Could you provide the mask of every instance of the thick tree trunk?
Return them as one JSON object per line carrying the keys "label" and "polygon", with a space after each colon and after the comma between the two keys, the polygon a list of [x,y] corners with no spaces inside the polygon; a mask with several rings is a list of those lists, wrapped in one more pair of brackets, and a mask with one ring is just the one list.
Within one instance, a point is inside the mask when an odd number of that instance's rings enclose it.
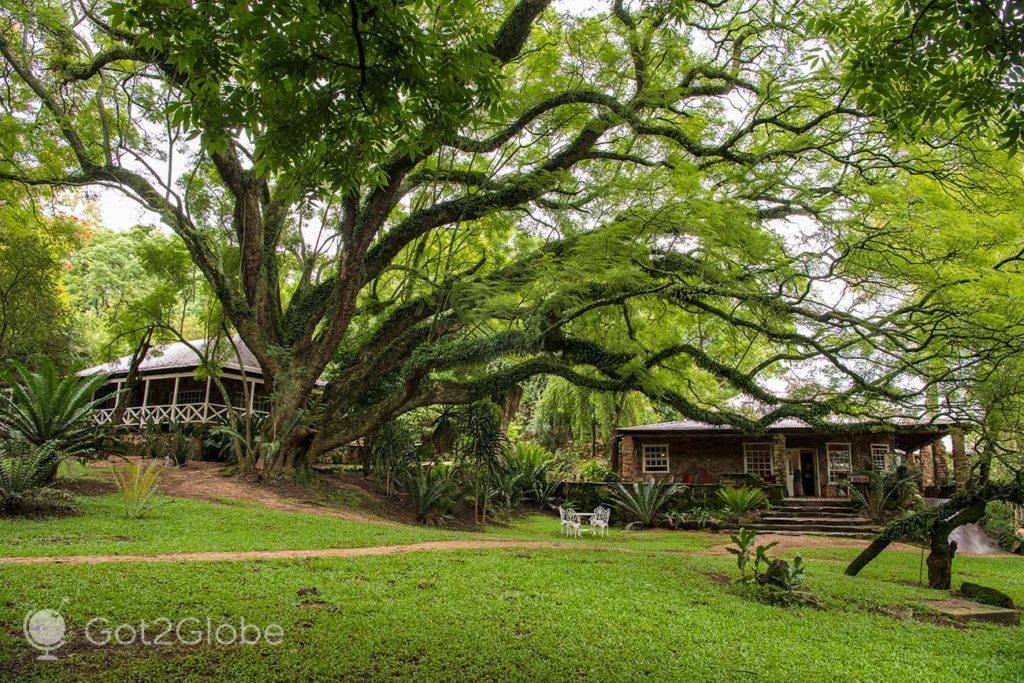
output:
{"label": "thick tree trunk", "polygon": [[[928,570],[928,584],[930,588],[947,590],[951,588],[952,574],[952,564],[957,546],[956,542],[948,540],[948,533],[933,533],[930,544],[930,552],[927,558],[926,563]],[[938,525],[944,528],[947,525]]]}
{"label": "thick tree trunk", "polygon": [[947,589],[951,587],[952,564],[956,550],[956,543],[949,541],[950,534],[956,529],[964,524],[975,523],[984,517],[987,501],[983,499],[974,501],[945,521],[937,521],[931,529],[930,548],[930,553],[926,561],[928,569],[929,588]]}
{"label": "thick tree trunk", "polygon": [[123,423],[125,413],[137,390],[139,369],[150,349],[154,327],[148,327],[132,355],[125,381],[125,393],[115,400],[115,409],[111,417],[111,424],[118,425]]}
{"label": "thick tree trunk", "polygon": [[976,522],[983,517],[988,500],[1003,497],[988,489],[983,489],[970,498],[955,498],[939,508],[917,514],[908,519],[899,520],[888,527],[852,561],[845,571],[846,575],[855,576],[893,542],[902,537],[914,536],[923,532],[928,532],[930,553],[927,560],[930,587],[947,589],[951,586],[952,564],[956,550],[956,544],[949,541],[950,533],[961,525]]}

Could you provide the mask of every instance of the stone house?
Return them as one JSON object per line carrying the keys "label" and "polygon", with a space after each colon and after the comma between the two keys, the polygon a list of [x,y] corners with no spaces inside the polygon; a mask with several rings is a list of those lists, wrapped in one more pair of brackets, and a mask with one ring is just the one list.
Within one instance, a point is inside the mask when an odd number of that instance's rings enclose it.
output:
{"label": "stone house", "polygon": [[901,420],[888,424],[838,423],[826,428],[817,427],[796,419],[783,419],[757,434],[748,434],[726,425],[715,425],[693,421],[676,421],[617,429],[617,471],[621,481],[632,482],[655,478],[680,483],[714,483],[747,479],[783,487],[783,495],[791,497],[848,497],[850,484],[865,480],[868,470],[890,468],[902,462],[921,468],[924,489],[948,484],[950,471],[944,439],[950,438],[953,451],[963,455],[964,443],[962,431],[953,423],[941,421],[919,422]]}

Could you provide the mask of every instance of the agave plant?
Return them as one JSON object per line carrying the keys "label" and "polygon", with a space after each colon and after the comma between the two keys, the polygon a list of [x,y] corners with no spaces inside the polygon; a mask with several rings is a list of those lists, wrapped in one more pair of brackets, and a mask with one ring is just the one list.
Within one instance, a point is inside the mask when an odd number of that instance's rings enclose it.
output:
{"label": "agave plant", "polygon": [[454,502],[456,487],[447,468],[442,467],[424,468],[416,463],[408,467],[399,478],[404,493],[416,508],[417,520],[425,524],[439,522],[446,518],[447,514]]}
{"label": "agave plant", "polygon": [[125,514],[128,519],[134,519],[141,518],[151,510],[154,504],[154,496],[157,490],[162,467],[161,461],[153,460],[144,465],[134,461],[130,462],[125,466],[114,471],[115,481],[121,493],[125,506]]}
{"label": "agave plant", "polygon": [[[0,381],[8,386],[10,391],[9,399],[0,408],[0,434],[8,438],[18,436],[35,445],[54,442],[62,453],[73,456],[84,454],[92,448],[96,437],[96,428],[93,418],[94,411],[107,397],[93,399],[93,393],[107,382],[105,375],[82,378],[73,375],[61,377],[51,362],[43,362],[39,371],[31,371],[21,364],[12,361],[7,371],[0,373]],[[47,478],[47,484],[56,474],[56,461]]]}
{"label": "agave plant", "polygon": [[629,486],[619,484],[611,490],[611,503],[633,524],[643,527],[653,526],[674,495],[680,490],[679,486],[652,479],[647,484],[634,483]]}
{"label": "agave plant", "polygon": [[767,496],[761,489],[742,487],[735,488],[731,487],[726,487],[719,490],[718,495],[728,519],[736,524],[746,521],[756,510],[767,506],[768,502]]}

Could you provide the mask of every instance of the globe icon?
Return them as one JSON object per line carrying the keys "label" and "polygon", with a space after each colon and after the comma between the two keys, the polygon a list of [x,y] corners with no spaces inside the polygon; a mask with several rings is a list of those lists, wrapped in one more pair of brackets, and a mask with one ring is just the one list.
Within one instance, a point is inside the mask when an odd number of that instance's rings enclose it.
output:
{"label": "globe icon", "polygon": [[62,615],[52,609],[42,609],[30,613],[25,617],[24,628],[25,636],[30,645],[44,652],[36,659],[45,660],[52,660],[57,658],[49,652],[60,647],[64,644],[64,638],[66,631],[66,625]]}

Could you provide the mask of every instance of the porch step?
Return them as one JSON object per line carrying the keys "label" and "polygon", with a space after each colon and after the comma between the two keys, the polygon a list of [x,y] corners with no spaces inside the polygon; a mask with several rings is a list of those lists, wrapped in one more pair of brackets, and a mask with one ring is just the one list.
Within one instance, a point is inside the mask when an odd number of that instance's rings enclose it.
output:
{"label": "porch step", "polygon": [[756,532],[789,535],[808,534],[858,538],[873,538],[879,530],[864,516],[856,502],[848,499],[826,498],[785,498],[781,505],[772,507],[765,511],[761,518],[746,526]]}
{"label": "porch step", "polygon": [[860,511],[855,509],[830,509],[808,508],[782,506],[778,507],[773,507],[765,513],[765,516],[810,516],[822,518],[847,518],[860,516]]}
{"label": "porch step", "polygon": [[799,526],[809,524],[842,525],[871,525],[870,519],[858,516],[853,516],[842,518],[837,518],[819,517],[807,515],[799,516],[778,516],[766,514],[760,518],[759,523],[783,526]]}
{"label": "porch step", "polygon": [[861,534],[871,536],[877,534],[878,529],[868,524],[860,524],[809,522],[789,524],[780,524],[770,521],[750,523],[744,526],[760,533],[787,533],[798,534],[802,533],[811,534],[816,534],[824,532],[832,533],[837,535],[846,533],[851,534]]}
{"label": "porch step", "polygon": [[750,528],[756,531],[760,534],[768,534],[784,536],[793,536],[812,535],[839,538],[870,539],[874,539],[877,534],[870,532],[862,532],[845,530],[843,531],[828,531],[814,530],[810,531],[789,529],[760,529],[750,526]]}
{"label": "porch step", "polygon": [[782,499],[782,507],[794,507],[824,509],[856,509],[858,506],[857,502],[847,498],[829,498],[807,497],[788,497]]}

